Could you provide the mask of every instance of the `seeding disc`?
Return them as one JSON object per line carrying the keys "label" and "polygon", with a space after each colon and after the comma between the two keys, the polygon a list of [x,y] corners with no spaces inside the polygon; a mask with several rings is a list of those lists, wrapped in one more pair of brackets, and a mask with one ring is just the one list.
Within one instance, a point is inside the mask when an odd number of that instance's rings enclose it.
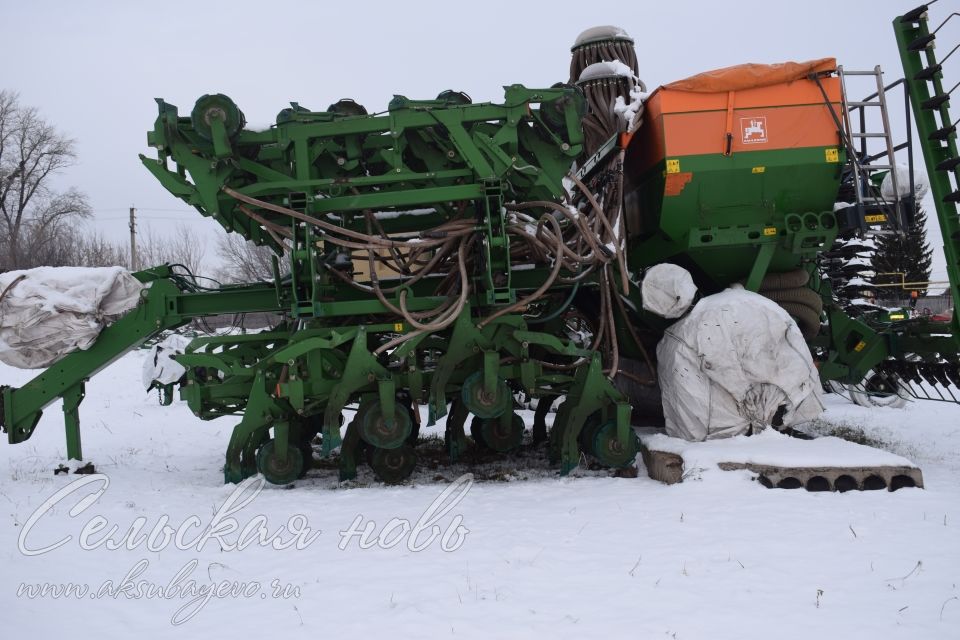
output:
{"label": "seeding disc", "polygon": [[411,474],[417,464],[417,456],[414,448],[409,445],[405,444],[393,449],[374,448],[369,459],[369,464],[379,479],[388,484],[393,484],[401,482]]}
{"label": "seeding disc", "polygon": [[394,449],[401,446],[411,433],[412,429],[412,422],[408,409],[399,404],[395,405],[393,425],[388,426],[385,420],[379,403],[374,403],[363,414],[360,429],[362,439],[372,445],[384,449]]}
{"label": "seeding disc", "polygon": [[292,445],[288,445],[286,460],[281,462],[275,451],[275,440],[270,440],[261,446],[257,454],[257,469],[269,483],[280,485],[288,484],[299,478],[304,466],[303,455],[300,449]]}
{"label": "seeding disc", "polygon": [[512,408],[512,394],[505,380],[498,380],[494,391],[490,393],[484,389],[482,372],[476,372],[468,377],[464,382],[462,389],[462,399],[468,410],[476,416],[484,419],[497,418]]}
{"label": "seeding disc", "polygon": [[480,444],[501,453],[510,451],[520,446],[524,430],[524,423],[522,417],[512,412],[493,419],[483,419],[475,417],[471,425],[471,436]]}

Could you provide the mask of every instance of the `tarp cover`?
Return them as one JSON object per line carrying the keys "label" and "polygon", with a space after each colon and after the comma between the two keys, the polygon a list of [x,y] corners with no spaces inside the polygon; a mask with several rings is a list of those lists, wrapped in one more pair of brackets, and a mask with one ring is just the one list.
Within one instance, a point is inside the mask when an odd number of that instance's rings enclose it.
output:
{"label": "tarp cover", "polygon": [[667,435],[691,441],[728,437],[759,431],[771,425],[779,413],[783,427],[810,420],[822,413],[819,377],[808,348],[795,322],[780,306],[765,297],[737,288],[706,297],[697,303],[687,316],[670,327],[657,346],[658,367]]}
{"label": "tarp cover", "polygon": [[48,367],[68,353],[90,347],[104,327],[137,305],[144,285],[121,267],[85,268],[81,267],[42,267],[29,270],[0,273],[0,361],[13,366],[27,369]]}
{"label": "tarp cover", "polygon": [[697,289],[689,272],[682,267],[668,263],[663,263],[654,266],[645,273],[641,286],[642,304],[644,309],[665,318],[677,318],[683,315],[693,303]]}
{"label": "tarp cover", "polygon": [[701,73],[691,77],[664,85],[663,89],[702,93],[720,93],[732,91],[739,91],[785,83],[807,78],[809,74],[836,70],[835,58],[824,58],[805,62],[788,62],[773,64],[765,64],[747,63]]}
{"label": "tarp cover", "polygon": [[155,381],[162,385],[178,382],[186,371],[184,366],[172,359],[172,356],[182,354],[191,341],[190,339],[176,334],[172,334],[162,341],[153,346],[144,361],[142,373],[142,383],[148,391]]}

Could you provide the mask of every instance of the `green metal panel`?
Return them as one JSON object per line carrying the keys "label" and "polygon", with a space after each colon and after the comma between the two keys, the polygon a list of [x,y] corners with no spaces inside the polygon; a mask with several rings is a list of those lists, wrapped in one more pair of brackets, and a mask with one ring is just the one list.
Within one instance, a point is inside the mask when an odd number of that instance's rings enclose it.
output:
{"label": "green metal panel", "polygon": [[935,109],[924,105],[933,97],[945,95],[942,71],[936,71],[926,81],[921,74],[926,69],[937,69],[937,62],[932,39],[929,46],[913,49],[911,43],[926,41],[930,33],[925,10],[914,19],[896,18],[893,24],[917,129],[917,138],[922,150],[943,242],[943,247],[954,310],[951,328],[952,335],[960,342],[960,315],[957,311],[960,300],[960,217],[957,200],[948,198],[953,190],[950,180],[950,173],[954,176],[955,183],[960,184],[960,174],[956,164],[950,170],[941,164],[959,157],[955,129],[942,142],[932,137],[939,128],[956,124],[950,113],[948,100]]}
{"label": "green metal panel", "polygon": [[23,442],[31,436],[44,408],[59,398],[69,399],[69,408],[65,405],[70,459],[81,459],[77,412],[84,382],[124,354],[165,330],[183,325],[192,318],[219,314],[249,312],[274,312],[280,310],[274,288],[260,285],[237,287],[227,291],[204,293],[182,293],[168,280],[155,278],[148,272],[140,272],[141,278],[151,281],[150,289],[144,289],[142,302],[132,311],[103,331],[91,348],[70,353],[20,388],[1,387],[3,409],[2,422],[11,443]]}
{"label": "green metal panel", "polygon": [[828,160],[827,150],[836,147],[812,147],[798,149],[742,152],[729,156],[716,154],[679,157],[679,171],[690,179],[676,195],[666,195],[666,163],[662,162],[637,180],[638,188],[626,197],[635,207],[635,224],[628,230],[638,238],[631,250],[631,262],[640,268],[664,261],[676,262],[695,271],[699,282],[721,289],[731,282],[746,278],[753,268],[760,246],[770,243],[777,245],[769,265],[772,271],[786,271],[798,268],[802,261],[831,246],[838,230],[832,210],[840,182],[840,164]]}

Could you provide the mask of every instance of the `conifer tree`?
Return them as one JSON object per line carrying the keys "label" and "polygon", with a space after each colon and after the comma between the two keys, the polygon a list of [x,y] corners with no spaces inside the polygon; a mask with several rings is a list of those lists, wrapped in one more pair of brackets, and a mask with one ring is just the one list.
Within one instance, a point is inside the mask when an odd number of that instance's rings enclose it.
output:
{"label": "conifer tree", "polygon": [[[922,208],[918,207],[914,222],[910,230],[904,235],[895,234],[878,236],[875,242],[876,248],[872,256],[871,263],[875,273],[874,284],[894,284],[902,282],[928,282],[931,274],[932,251],[926,239],[926,215]],[[877,287],[877,298],[901,298],[909,296],[911,291],[916,290],[922,295],[926,290],[926,286],[909,286],[907,290],[897,287]]]}

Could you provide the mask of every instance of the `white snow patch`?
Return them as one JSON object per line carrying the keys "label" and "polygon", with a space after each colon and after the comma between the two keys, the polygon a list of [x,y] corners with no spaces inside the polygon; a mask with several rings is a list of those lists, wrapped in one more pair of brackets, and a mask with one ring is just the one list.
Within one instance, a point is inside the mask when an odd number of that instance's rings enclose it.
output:
{"label": "white snow patch", "polygon": [[648,449],[673,453],[682,457],[686,468],[713,467],[722,462],[741,463],[802,468],[829,467],[901,466],[910,467],[917,466],[906,458],[889,452],[833,437],[823,437],[810,440],[804,440],[788,436],[773,429],[767,429],[751,436],[743,435],[700,442],[691,442],[663,434],[641,435],[641,440]]}
{"label": "white snow patch", "polygon": [[[281,551],[255,544],[243,550],[221,551],[215,540],[201,549],[82,550],[77,537],[96,514],[120,528],[117,539],[141,516],[148,529],[166,515],[174,529],[193,515],[206,523],[234,489],[223,484],[224,450],[238,416],[202,422],[181,401],[164,408],[138,385],[145,351],[134,351],[90,380],[81,412],[85,456],[110,478],[110,487],[74,518],[69,511],[84,496],[75,496],[42,516],[26,539],[34,549],[67,538],[65,545],[42,555],[25,556],[16,549],[23,526],[43,501],[81,476],[52,474],[65,457],[62,413],[57,402],[46,410],[31,440],[14,446],[0,441],[0,551],[0,609],[9,632],[45,637],[140,635],[144,637],[230,635],[432,638],[603,637],[809,640],[813,637],[954,640],[960,627],[960,602],[956,602],[960,549],[960,406],[915,402],[900,410],[863,408],[828,394],[821,428],[856,427],[922,467],[926,488],[884,492],[813,493],[762,488],[745,472],[710,472],[669,487],[647,478],[643,468],[636,479],[599,476],[558,479],[555,469],[526,475],[523,456],[503,459],[504,477],[524,480],[477,483],[439,526],[445,530],[455,512],[469,531],[462,548],[447,554],[436,544],[412,553],[403,542],[392,549],[339,547],[340,535],[359,517],[376,525],[374,537],[395,517],[415,522],[449,484],[428,467],[406,486],[380,486],[364,467],[354,488],[338,487],[335,469],[314,469],[290,491],[269,486],[235,516],[241,526],[261,514],[272,531],[300,513],[321,536],[307,548]],[[199,564],[189,577],[205,588],[226,581],[263,584],[267,597],[214,597],[180,630],[170,627],[170,616],[188,600],[180,597],[30,598],[16,595],[22,584],[118,584],[144,558],[150,564],[137,579],[165,587],[192,560]],[[0,383],[21,386],[37,373],[0,366]],[[271,581],[297,586],[299,595],[284,599],[272,597]],[[444,420],[424,432],[443,435]],[[530,429],[531,412],[521,412]]]}
{"label": "white snow patch", "polygon": [[632,69],[620,60],[615,60],[611,61],[604,61],[595,63],[588,66],[582,71],[577,82],[583,82],[594,79],[609,77],[623,77],[634,78],[635,76]]}
{"label": "white snow patch", "polygon": [[581,32],[576,39],[574,45],[576,47],[594,41],[609,39],[631,39],[629,35],[626,31],[619,27],[611,25],[602,25],[589,28]]}

